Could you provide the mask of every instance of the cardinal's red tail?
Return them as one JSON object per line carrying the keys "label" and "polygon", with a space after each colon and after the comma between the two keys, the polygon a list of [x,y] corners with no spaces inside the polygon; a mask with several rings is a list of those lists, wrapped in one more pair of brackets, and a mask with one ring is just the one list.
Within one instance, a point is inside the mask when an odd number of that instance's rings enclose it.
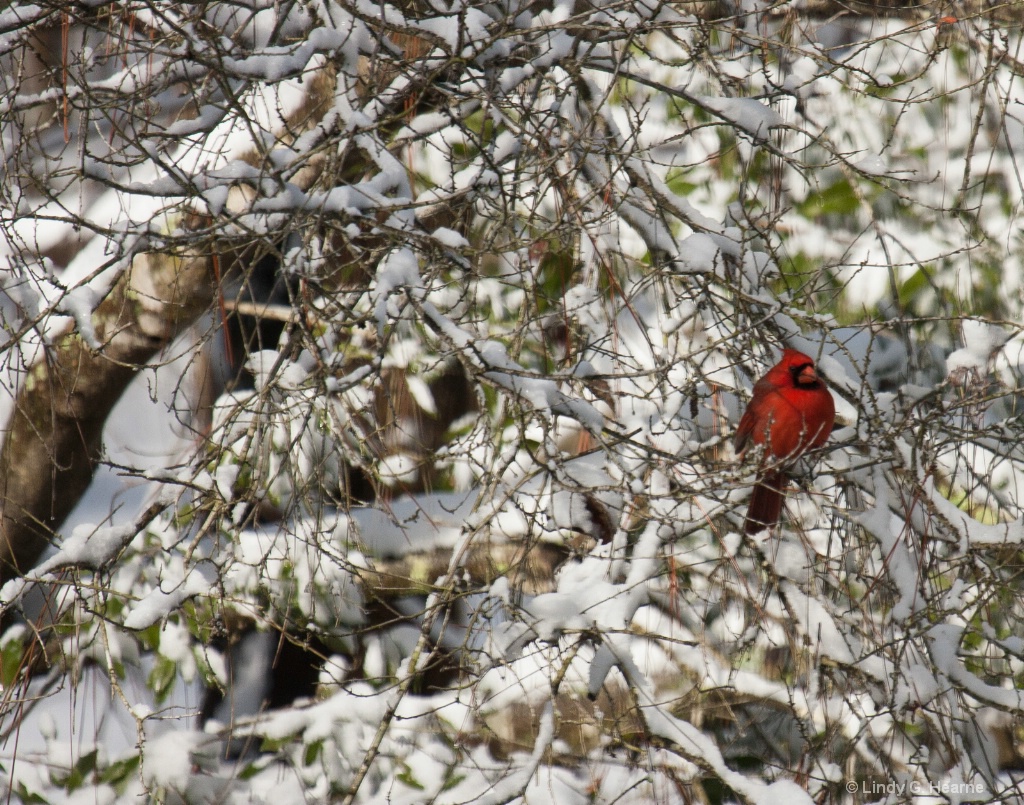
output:
{"label": "cardinal's red tail", "polygon": [[749,535],[755,534],[767,528],[774,526],[779,520],[784,500],[784,490],[787,478],[784,473],[770,472],[759,478],[754,487],[749,504],[744,525],[744,532]]}

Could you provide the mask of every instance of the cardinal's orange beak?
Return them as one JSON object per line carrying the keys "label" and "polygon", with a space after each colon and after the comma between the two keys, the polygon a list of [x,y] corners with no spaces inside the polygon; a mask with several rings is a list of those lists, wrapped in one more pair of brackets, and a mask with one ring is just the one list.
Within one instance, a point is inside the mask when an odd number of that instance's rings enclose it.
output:
{"label": "cardinal's orange beak", "polygon": [[796,381],[799,385],[811,385],[817,383],[819,378],[813,365],[807,365],[800,369],[799,373],[797,374]]}

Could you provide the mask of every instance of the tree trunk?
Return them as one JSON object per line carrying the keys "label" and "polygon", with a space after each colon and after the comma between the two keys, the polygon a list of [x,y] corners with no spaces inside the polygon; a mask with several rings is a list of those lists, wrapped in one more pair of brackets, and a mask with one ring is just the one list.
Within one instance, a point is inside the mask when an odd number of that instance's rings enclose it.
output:
{"label": "tree trunk", "polygon": [[74,329],[60,337],[23,379],[0,455],[0,583],[22,575],[34,566],[59,527],[89,485],[102,452],[101,438],[105,420],[136,372],[211,305],[214,285],[209,255],[181,257],[163,254],[139,255],[94,312],[92,320],[101,349],[93,350]]}

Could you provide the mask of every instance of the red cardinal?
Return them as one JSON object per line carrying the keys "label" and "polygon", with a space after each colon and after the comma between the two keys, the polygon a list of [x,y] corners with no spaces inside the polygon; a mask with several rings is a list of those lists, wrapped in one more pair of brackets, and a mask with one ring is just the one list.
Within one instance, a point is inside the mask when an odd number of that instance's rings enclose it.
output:
{"label": "red cardinal", "polygon": [[752,444],[765,446],[757,481],[751,497],[744,526],[745,534],[754,534],[777,523],[781,513],[788,470],[800,456],[809,449],[822,446],[828,439],[834,424],[835,410],[832,395],[820,378],[810,357],[793,349],[785,349],[781,361],[755,384],[750,402],[740,421],[735,438],[735,449],[740,456]]}

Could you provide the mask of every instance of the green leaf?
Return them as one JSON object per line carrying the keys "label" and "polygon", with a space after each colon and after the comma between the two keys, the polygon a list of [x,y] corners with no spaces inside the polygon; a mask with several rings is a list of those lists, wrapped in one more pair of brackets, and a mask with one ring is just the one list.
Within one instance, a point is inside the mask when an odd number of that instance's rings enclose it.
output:
{"label": "green leaf", "polygon": [[109,784],[113,786],[118,787],[134,777],[141,763],[141,758],[138,754],[134,754],[113,762],[102,771],[99,778],[101,782]]}
{"label": "green leaf", "polygon": [[29,792],[24,783],[20,781],[12,790],[16,793],[19,802],[28,805],[34,805],[38,803],[42,805],[48,805],[49,801],[38,794]]}
{"label": "green leaf", "polygon": [[246,765],[237,776],[239,780],[247,781],[253,778],[263,770],[263,766],[255,762]]}
{"label": "green leaf", "polygon": [[403,771],[395,776],[398,780],[407,786],[417,790],[425,790],[425,787],[414,778],[410,769],[407,766]]}
{"label": "green leaf", "polygon": [[18,639],[12,639],[4,643],[0,652],[0,687],[6,690],[15,684],[22,668],[25,651],[25,645]]}
{"label": "green leaf", "polygon": [[303,765],[309,766],[316,762],[322,753],[323,747],[323,740],[316,740],[311,743],[306,745],[303,758]]}
{"label": "green leaf", "polygon": [[159,647],[161,631],[161,624],[157,622],[138,633],[138,637],[144,646],[148,649],[156,651]]}
{"label": "green leaf", "polygon": [[822,190],[809,194],[806,199],[795,206],[798,213],[807,219],[814,219],[828,215],[850,215],[857,211],[860,203],[852,186],[846,178],[842,177]]}
{"label": "green leaf", "polygon": [[932,287],[928,274],[923,266],[901,284],[899,291],[899,297],[901,305],[905,308],[910,307],[915,300],[923,293],[931,292]]}
{"label": "green leaf", "polygon": [[148,685],[153,692],[158,702],[163,702],[173,688],[177,673],[177,663],[163,656],[158,656],[148,679]]}
{"label": "green leaf", "polygon": [[79,789],[93,773],[97,767],[98,749],[94,749],[78,758],[66,777],[56,772],[51,775],[51,779],[56,785],[61,785],[69,792]]}
{"label": "green leaf", "polygon": [[441,791],[447,791],[454,788],[467,778],[465,774],[453,774],[446,779]]}

